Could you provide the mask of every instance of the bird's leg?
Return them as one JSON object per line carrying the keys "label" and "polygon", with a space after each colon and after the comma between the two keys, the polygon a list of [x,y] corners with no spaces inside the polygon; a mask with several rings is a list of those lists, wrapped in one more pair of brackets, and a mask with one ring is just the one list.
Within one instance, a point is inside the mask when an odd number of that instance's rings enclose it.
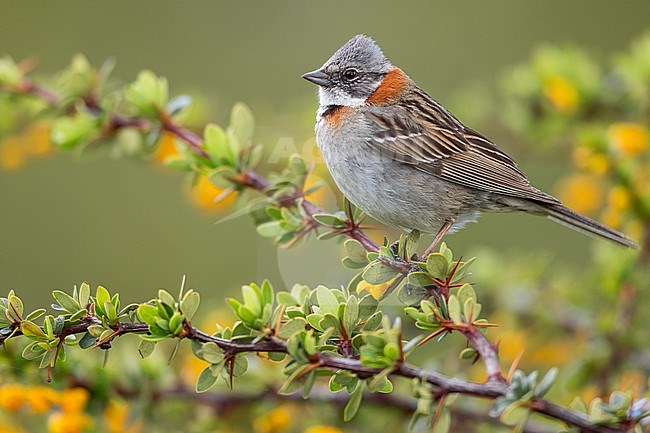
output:
{"label": "bird's leg", "polygon": [[446,221],[440,229],[429,246],[427,248],[424,253],[423,257],[424,259],[432,252],[443,237],[452,226],[454,222],[450,221]]}

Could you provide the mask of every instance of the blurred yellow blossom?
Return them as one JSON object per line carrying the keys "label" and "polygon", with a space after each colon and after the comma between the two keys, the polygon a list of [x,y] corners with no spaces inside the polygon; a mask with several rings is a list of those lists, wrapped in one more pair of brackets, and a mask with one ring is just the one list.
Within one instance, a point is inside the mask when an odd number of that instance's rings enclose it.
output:
{"label": "blurred yellow blossom", "polygon": [[554,339],[538,346],[531,350],[526,359],[527,362],[552,366],[557,365],[563,365],[575,358],[575,353],[578,346],[577,342],[575,340],[569,341],[562,341],[558,339]]}
{"label": "blurred yellow blossom", "polygon": [[26,401],[25,394],[25,390],[22,386],[14,384],[8,384],[0,387],[0,407],[6,410],[11,411],[15,411],[19,410]]}
{"label": "blurred yellow blossom", "polygon": [[315,425],[309,427],[305,429],[303,433],[344,433],[338,428],[333,426],[321,425]]}
{"label": "blurred yellow blossom", "polygon": [[557,76],[547,78],[544,82],[543,88],[544,94],[554,108],[565,114],[572,114],[576,112],[579,104],[579,95],[577,89],[563,77]]}
{"label": "blurred yellow blossom", "polygon": [[[207,177],[201,176],[197,182],[193,187],[191,191],[191,195],[192,201],[202,209],[209,211],[218,211],[231,205],[235,200],[237,194],[233,192],[224,197],[222,195],[225,191],[213,185]],[[214,200],[218,198],[222,198],[216,204]]]}
{"label": "blurred yellow blossom", "polygon": [[380,284],[375,285],[371,284],[364,280],[359,282],[356,288],[356,293],[360,294],[364,291],[366,291],[372,295],[377,300],[381,298],[388,289],[391,284],[393,283],[394,279],[390,280],[390,281]]}
{"label": "blurred yellow blossom", "polygon": [[633,156],[645,151],[648,145],[649,137],[649,132],[647,127],[640,124],[628,122],[613,123],[609,128],[608,133],[611,146],[621,154]]}
{"label": "blurred yellow blossom", "polygon": [[21,145],[19,137],[15,135],[10,135],[0,142],[0,165],[7,170],[15,170],[20,168],[25,164],[26,157],[24,149]]}
{"label": "blurred yellow blossom", "polygon": [[640,371],[631,370],[623,373],[619,379],[619,384],[616,389],[632,390],[635,395],[639,395],[643,394],[645,390],[648,383],[648,376]]}
{"label": "blurred yellow blossom", "polygon": [[163,132],[159,141],[159,144],[154,155],[155,162],[156,161],[163,164],[166,158],[179,155],[179,153],[175,145],[175,135],[168,132]]}
{"label": "blurred yellow blossom", "polygon": [[89,392],[85,388],[77,387],[63,390],[60,394],[58,403],[61,408],[64,412],[81,412],[85,408],[87,403],[89,399]]}
{"label": "blurred yellow blossom", "polygon": [[0,433],[22,433],[25,431],[16,427],[0,424]]}
{"label": "blurred yellow blossom", "polygon": [[25,389],[25,398],[30,407],[33,412],[42,413],[48,411],[54,403],[57,403],[59,399],[59,395],[53,388],[46,386],[37,386]]}
{"label": "blurred yellow blossom", "polygon": [[93,424],[89,416],[82,412],[53,412],[48,418],[47,425],[49,433],[81,433]]}
{"label": "blurred yellow blossom", "polygon": [[258,418],[254,420],[253,425],[255,432],[260,433],[266,433],[283,432],[290,428],[292,416],[290,411],[286,406],[282,405],[275,408]]}
{"label": "blurred yellow blossom", "polygon": [[562,179],[559,183],[560,198],[565,205],[580,213],[588,214],[592,213],[601,205],[603,192],[603,187],[598,177],[588,174],[578,174]]}
{"label": "blurred yellow blossom", "polygon": [[609,158],[604,154],[598,153],[587,147],[583,146],[579,146],[574,151],[572,157],[574,164],[579,168],[587,170],[594,174],[601,175],[605,174],[608,170],[610,166]]}
{"label": "blurred yellow blossom", "polygon": [[142,431],[141,419],[129,425],[129,416],[130,414],[129,405],[123,401],[111,400],[106,407],[103,414],[103,418],[106,429],[106,433],[137,433]]}
{"label": "blurred yellow blossom", "polygon": [[631,195],[628,189],[624,187],[620,186],[615,186],[610,189],[608,195],[608,201],[609,205],[618,210],[624,210],[629,209],[632,200]]}
{"label": "blurred yellow blossom", "polygon": [[38,122],[28,127],[20,137],[22,142],[23,142],[28,153],[35,156],[43,156],[49,154],[52,150],[50,134],[51,128],[49,124],[45,122]]}
{"label": "blurred yellow blossom", "polygon": [[621,222],[621,213],[619,209],[617,209],[610,205],[605,208],[602,213],[601,218],[602,223],[608,226],[616,228],[620,226]]}
{"label": "blurred yellow blossom", "polygon": [[310,173],[306,178],[304,183],[303,190],[307,190],[320,183],[319,188],[305,195],[305,198],[314,203],[315,205],[323,207],[335,201],[335,195],[326,181],[320,177],[312,173]]}

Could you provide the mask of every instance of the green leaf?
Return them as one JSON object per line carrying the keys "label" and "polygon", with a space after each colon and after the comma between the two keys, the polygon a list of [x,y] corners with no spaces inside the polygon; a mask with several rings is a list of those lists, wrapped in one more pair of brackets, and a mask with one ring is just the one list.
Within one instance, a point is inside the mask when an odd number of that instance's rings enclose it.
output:
{"label": "green leaf", "polygon": [[21,331],[26,337],[46,340],[47,336],[46,335],[41,328],[32,322],[25,320],[20,323]]}
{"label": "green leaf", "polygon": [[82,309],[78,302],[74,300],[71,296],[59,290],[55,290],[51,293],[55,299],[60,306],[70,313],[74,313],[80,309]]}
{"label": "green leaf", "polygon": [[471,360],[477,355],[477,351],[475,349],[471,348],[466,348],[461,351],[461,352],[459,356],[460,359],[465,360]]}
{"label": "green leaf", "polygon": [[354,296],[350,296],[347,301],[345,305],[344,313],[343,318],[343,325],[349,337],[355,329],[359,313],[359,306],[357,298]]}
{"label": "green leaf", "polygon": [[170,293],[163,289],[158,290],[158,299],[164,304],[171,308],[174,308],[175,304],[176,303],[174,298]]}
{"label": "green leaf", "polygon": [[180,310],[189,321],[193,317],[197,310],[200,304],[200,296],[198,292],[190,291],[185,295],[180,303]]}
{"label": "green leaf", "polygon": [[275,238],[279,236],[284,232],[281,225],[281,221],[272,221],[266,222],[261,224],[257,226],[256,230],[259,235],[263,237],[271,238]]}
{"label": "green leaf", "polygon": [[451,295],[447,301],[447,305],[449,317],[455,324],[459,325],[463,323],[461,315],[461,309],[457,296]]}
{"label": "green leaf", "polygon": [[214,386],[217,380],[218,375],[213,375],[212,370],[210,365],[201,372],[198,378],[196,388],[196,393],[202,393],[207,391]]}
{"label": "green leaf", "polygon": [[244,306],[253,312],[254,316],[259,316],[262,311],[262,305],[260,297],[258,293],[252,286],[248,285],[244,285],[242,288],[242,292],[243,296]]}
{"label": "green leaf", "polygon": [[349,257],[344,257],[341,261],[344,267],[345,267],[349,269],[360,269],[365,267],[367,263],[360,263],[353,260]]}
{"label": "green leaf", "polygon": [[328,313],[326,313],[320,323],[320,327],[324,330],[331,328],[333,328],[336,335],[341,335],[340,321],[339,321],[338,317]]}
{"label": "green leaf", "polygon": [[135,81],[126,87],[125,92],[126,99],[133,105],[144,112],[152,115],[157,113],[157,109],[161,109],[165,107],[168,101],[168,84],[166,78],[156,76],[152,71],[146,70],[142,70],[138,75]]}
{"label": "green leaf", "polygon": [[550,389],[552,385],[556,379],[558,374],[558,369],[553,366],[547,373],[541,381],[536,385],[534,392],[534,396],[537,398],[543,398]]}
{"label": "green leaf", "polygon": [[373,262],[368,265],[363,272],[363,279],[371,284],[381,284],[386,282],[394,278],[398,273],[397,271],[390,267],[380,262]]}
{"label": "green leaf", "polygon": [[382,320],[382,315],[381,311],[377,311],[377,312],[373,314],[370,318],[367,319],[365,325],[364,323],[363,330],[366,331],[373,331],[377,329],[380,325]]}
{"label": "green leaf", "polygon": [[334,215],[328,214],[316,214],[311,217],[320,224],[330,227],[343,228],[345,227],[345,220],[342,219]]}
{"label": "green leaf", "polygon": [[315,329],[319,331],[325,330],[321,327],[320,323],[323,319],[324,315],[316,313],[312,313],[307,316],[306,319],[310,326]]}
{"label": "green leaf", "polygon": [[156,343],[151,341],[141,340],[139,344],[138,350],[142,358],[146,358],[150,356],[153,352],[155,348]]}
{"label": "green leaf", "polygon": [[405,245],[406,259],[411,258],[417,251],[420,236],[420,232],[417,230],[413,230],[409,232],[406,238]]}
{"label": "green leaf", "polygon": [[225,357],[222,351],[217,345],[217,344],[213,342],[209,342],[203,344],[199,352],[201,355],[201,359],[202,359],[212,364],[217,364],[223,361]]}
{"label": "green leaf", "polygon": [[447,246],[445,242],[442,242],[440,246],[439,253],[443,255],[446,259],[449,264],[453,261],[453,256],[452,252]]}
{"label": "green leaf", "polygon": [[243,375],[247,371],[248,367],[248,359],[243,355],[239,355],[234,358],[233,376],[235,377],[239,377]]}
{"label": "green leaf", "polygon": [[110,302],[110,295],[108,291],[102,286],[98,286],[96,293],[96,304],[98,304],[103,307],[105,303]]}
{"label": "green leaf", "polygon": [[443,280],[447,277],[449,271],[449,267],[450,263],[444,255],[439,253],[432,253],[427,256],[427,260],[426,264],[427,270],[433,277]]}
{"label": "green leaf", "polygon": [[25,318],[25,320],[28,320],[33,321],[38,318],[44,314],[45,314],[46,310],[42,308],[38,308],[40,309],[35,310],[28,314]]}
{"label": "green leaf", "polygon": [[88,283],[87,282],[83,282],[79,290],[78,299],[78,303],[79,303],[81,307],[85,308],[87,307],[90,300],[90,287]]}
{"label": "green leaf", "polygon": [[323,286],[318,286],[316,290],[317,295],[318,305],[322,313],[324,314],[328,313],[338,317],[338,310],[339,302],[335,295],[333,294],[331,290]]}
{"label": "green leaf", "polygon": [[361,263],[368,264],[367,254],[366,250],[359,241],[352,239],[347,239],[344,244],[348,257],[353,261],[357,263]]}
{"label": "green leaf", "polygon": [[287,339],[296,333],[304,331],[308,321],[301,317],[296,318],[292,319],[281,325],[278,337],[282,338]]}
{"label": "green leaf", "polygon": [[156,320],[160,318],[158,314],[158,309],[152,305],[146,304],[141,304],[137,310],[137,314],[141,321],[150,325],[156,324]]}
{"label": "green leaf", "polygon": [[376,312],[378,307],[378,302],[372,295],[368,294],[363,297],[359,302],[358,320],[362,321],[366,320]]}
{"label": "green leaf", "polygon": [[228,141],[228,138],[224,130],[219,126],[215,124],[208,124],[204,131],[204,141],[208,154],[210,154],[212,160],[218,165],[222,164],[225,161],[228,165],[233,166],[235,162],[235,155]]}
{"label": "green leaf", "polygon": [[241,145],[247,145],[252,139],[254,134],[255,124],[254,117],[249,107],[243,103],[239,102],[232,107],[229,126],[233,128],[238,140]]}
{"label": "green leaf", "polygon": [[300,385],[300,381],[296,379],[298,379],[304,375],[306,369],[312,369],[311,365],[307,364],[297,368],[297,369],[292,372],[283,385],[277,392],[278,394],[283,395],[289,395],[296,391]]}
{"label": "green leaf", "polygon": [[407,279],[408,283],[414,286],[421,287],[425,287],[430,286],[436,284],[432,280],[428,273],[424,272],[413,272],[408,275]]}
{"label": "green leaf", "polygon": [[463,307],[463,313],[466,319],[469,323],[473,323],[479,316],[482,308],[481,304],[476,303],[475,299],[471,298],[467,298]]}
{"label": "green leaf", "polygon": [[397,295],[400,302],[407,306],[414,306],[419,305],[422,300],[426,298],[429,294],[427,290],[421,287],[414,285],[410,284],[406,284],[402,286]]}
{"label": "green leaf", "polygon": [[475,291],[471,285],[467,283],[460,287],[460,288],[457,293],[458,300],[461,305],[465,305],[467,299],[472,298],[470,299],[476,300],[477,298]]}
{"label": "green leaf", "polygon": [[41,356],[45,353],[45,349],[44,349],[37,344],[37,342],[32,342],[25,347],[22,352],[22,357],[27,360],[31,360],[36,359]]}
{"label": "green leaf", "polygon": [[344,409],[344,421],[348,422],[355,416],[360,406],[362,400],[363,392],[363,386],[361,381],[351,395],[349,400]]}

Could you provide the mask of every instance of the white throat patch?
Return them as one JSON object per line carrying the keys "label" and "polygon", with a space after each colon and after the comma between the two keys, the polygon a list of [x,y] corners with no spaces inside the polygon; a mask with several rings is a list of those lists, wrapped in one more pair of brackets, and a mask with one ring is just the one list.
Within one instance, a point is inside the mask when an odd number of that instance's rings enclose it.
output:
{"label": "white throat patch", "polygon": [[365,99],[359,98],[355,98],[335,87],[329,88],[319,87],[319,102],[321,106],[329,106],[333,105],[351,107],[359,107],[365,104]]}

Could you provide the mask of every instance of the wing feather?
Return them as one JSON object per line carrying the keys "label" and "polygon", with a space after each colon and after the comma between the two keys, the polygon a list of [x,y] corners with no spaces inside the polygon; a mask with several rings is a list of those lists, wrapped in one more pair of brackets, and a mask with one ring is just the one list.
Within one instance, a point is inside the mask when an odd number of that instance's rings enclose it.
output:
{"label": "wing feather", "polygon": [[420,89],[416,89],[412,97],[400,103],[366,111],[365,116],[372,124],[373,135],[366,141],[391,159],[412,165],[419,170],[452,182],[469,187],[491,192],[550,203],[560,203],[557,199],[533,187],[511,158],[488,139],[479,133],[465,126],[449,112]]}

